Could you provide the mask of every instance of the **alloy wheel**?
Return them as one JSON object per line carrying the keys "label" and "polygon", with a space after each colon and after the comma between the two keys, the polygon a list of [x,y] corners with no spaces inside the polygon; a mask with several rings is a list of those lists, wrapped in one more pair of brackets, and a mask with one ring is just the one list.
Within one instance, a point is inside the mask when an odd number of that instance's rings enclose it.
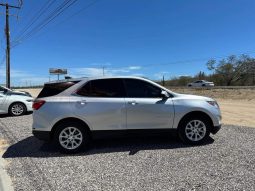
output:
{"label": "alloy wheel", "polygon": [[191,121],[186,125],[185,130],[186,137],[191,141],[195,141],[194,142],[202,140],[205,136],[206,134],[206,130],[207,130],[206,126],[202,121],[198,120],[193,120]]}
{"label": "alloy wheel", "polygon": [[74,127],[66,127],[60,132],[59,137],[59,142],[62,147],[69,150],[73,150],[77,148],[82,144],[83,138],[82,133],[78,128]]}
{"label": "alloy wheel", "polygon": [[14,104],[11,108],[11,110],[12,114],[17,116],[22,114],[24,111],[24,106],[21,104]]}

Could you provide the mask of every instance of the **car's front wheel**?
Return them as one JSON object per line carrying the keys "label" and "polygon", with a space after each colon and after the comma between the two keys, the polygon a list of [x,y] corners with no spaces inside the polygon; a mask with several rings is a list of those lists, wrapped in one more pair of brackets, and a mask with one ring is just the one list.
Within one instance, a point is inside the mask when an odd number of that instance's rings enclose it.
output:
{"label": "car's front wheel", "polygon": [[210,133],[210,129],[211,127],[209,122],[206,118],[198,117],[189,117],[181,121],[180,125],[178,130],[179,136],[183,142],[190,144],[199,144],[203,143],[206,139],[208,139]]}
{"label": "car's front wheel", "polygon": [[88,145],[90,140],[90,136],[88,130],[78,123],[73,122],[71,123],[66,123],[61,124],[56,127],[57,129],[55,135],[55,141],[58,146],[62,152],[67,153],[75,153],[81,150],[83,147]]}
{"label": "car's front wheel", "polygon": [[26,106],[22,103],[14,103],[10,105],[9,110],[9,114],[13,116],[20,116],[26,113]]}

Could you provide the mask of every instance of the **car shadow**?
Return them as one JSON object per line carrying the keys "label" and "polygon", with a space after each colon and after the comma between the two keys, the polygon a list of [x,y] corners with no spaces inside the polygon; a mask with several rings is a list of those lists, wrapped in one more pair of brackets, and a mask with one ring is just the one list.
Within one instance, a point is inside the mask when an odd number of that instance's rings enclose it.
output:
{"label": "car shadow", "polygon": [[[14,117],[21,117],[19,116],[12,116],[8,114],[0,114],[0,118]],[[23,115],[23,116],[28,115],[30,115],[34,112],[30,111],[24,114]]]}
{"label": "car shadow", "polygon": [[[80,156],[84,156],[89,155],[109,153],[122,152],[127,152],[131,155],[135,155],[138,152],[144,150],[156,150],[163,149],[168,150],[180,148],[195,147],[211,144],[215,141],[210,137],[203,145],[195,146],[188,145],[181,142],[178,137],[173,135],[169,136],[162,135],[162,136],[131,137],[119,138],[103,139],[93,140],[91,145],[86,149],[81,150],[80,152],[73,155]],[[45,157],[58,157],[69,156],[71,155],[60,153],[57,147],[53,143],[49,143],[43,142],[39,140],[32,136],[29,137],[18,142],[10,146],[3,155],[3,158],[31,157],[36,157],[40,158]]]}

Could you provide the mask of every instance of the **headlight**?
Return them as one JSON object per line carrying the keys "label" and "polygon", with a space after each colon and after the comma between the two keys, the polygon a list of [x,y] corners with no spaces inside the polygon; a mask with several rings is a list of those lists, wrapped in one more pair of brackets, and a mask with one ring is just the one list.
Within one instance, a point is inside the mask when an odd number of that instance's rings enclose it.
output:
{"label": "headlight", "polygon": [[206,102],[213,106],[219,108],[219,106],[217,102],[215,101],[208,101]]}

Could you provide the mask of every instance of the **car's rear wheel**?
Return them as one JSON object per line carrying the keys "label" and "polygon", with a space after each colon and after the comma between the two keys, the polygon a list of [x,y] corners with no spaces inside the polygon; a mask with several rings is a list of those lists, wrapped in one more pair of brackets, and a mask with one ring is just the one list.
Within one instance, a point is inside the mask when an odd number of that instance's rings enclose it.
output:
{"label": "car's rear wheel", "polygon": [[10,105],[9,110],[9,114],[13,116],[20,116],[26,113],[26,106],[22,103],[14,103]]}
{"label": "car's rear wheel", "polygon": [[71,123],[65,123],[61,124],[56,127],[55,140],[56,143],[61,151],[65,153],[75,153],[79,151],[83,148],[89,144],[90,139],[90,135],[87,129],[84,127],[79,123],[73,122],[69,122]]}
{"label": "car's rear wheel", "polygon": [[180,137],[183,142],[190,144],[200,144],[204,142],[204,141],[208,139],[210,132],[210,130],[211,126],[209,122],[206,118],[198,117],[189,117],[183,120],[182,120],[178,128],[179,137]]}

